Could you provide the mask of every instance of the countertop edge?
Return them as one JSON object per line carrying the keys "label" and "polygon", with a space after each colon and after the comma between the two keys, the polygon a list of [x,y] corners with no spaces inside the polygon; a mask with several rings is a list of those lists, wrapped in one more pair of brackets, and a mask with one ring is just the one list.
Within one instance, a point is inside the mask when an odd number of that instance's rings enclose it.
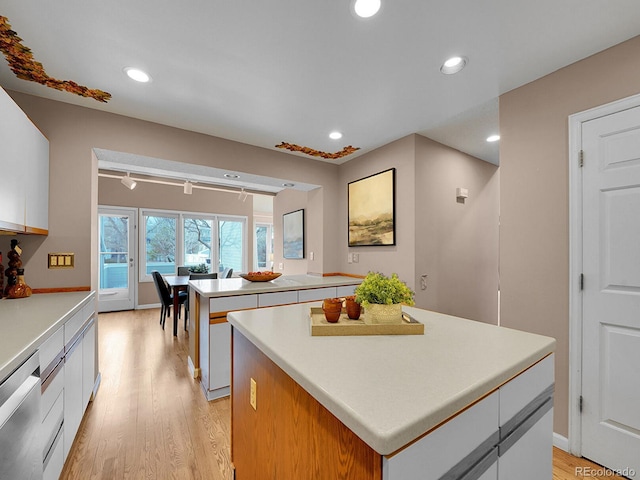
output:
{"label": "countertop edge", "polygon": [[242,279],[243,285],[251,288],[245,290],[241,289],[220,291],[211,291],[200,286],[205,283],[220,281],[226,279],[210,280],[190,280],[189,284],[196,292],[202,296],[210,298],[223,297],[241,295],[251,295],[263,293],[274,293],[279,292],[304,290],[318,288],[357,285],[361,283],[363,279],[351,277],[340,276],[318,277],[310,275],[305,277],[316,280],[307,284],[293,284],[283,285],[277,283],[278,279],[266,282],[252,282]]}
{"label": "countertop edge", "polygon": [[[95,291],[88,291],[86,292],[76,292],[86,294],[83,298],[65,312],[63,316],[53,321],[41,334],[37,336],[16,355],[0,367],[0,382],[10,375],[26,360],[37,351],[40,346],[69,318],[78,311],[93,297],[95,297]],[[54,294],[37,294],[42,296],[57,295],[66,295],[53,293]],[[8,301],[22,301],[19,299],[14,300],[5,300]]]}

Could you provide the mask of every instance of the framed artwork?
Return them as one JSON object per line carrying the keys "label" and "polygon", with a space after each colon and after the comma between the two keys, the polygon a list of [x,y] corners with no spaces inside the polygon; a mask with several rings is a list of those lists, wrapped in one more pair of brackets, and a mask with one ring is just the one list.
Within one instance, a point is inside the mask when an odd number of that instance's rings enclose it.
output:
{"label": "framed artwork", "polygon": [[348,246],[384,246],[395,245],[395,167],[388,170],[348,183]]}
{"label": "framed artwork", "polygon": [[304,237],[304,209],[300,209],[283,215],[283,257],[287,259],[303,259],[304,257],[305,246]]}

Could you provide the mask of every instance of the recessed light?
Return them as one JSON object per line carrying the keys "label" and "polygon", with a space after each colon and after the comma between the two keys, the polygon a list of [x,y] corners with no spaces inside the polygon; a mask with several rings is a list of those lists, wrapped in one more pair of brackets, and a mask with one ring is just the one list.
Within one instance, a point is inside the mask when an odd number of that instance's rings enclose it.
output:
{"label": "recessed light", "polygon": [[240,176],[235,174],[227,174],[229,173],[223,175],[225,176],[223,177],[231,179],[236,179],[240,178]]}
{"label": "recessed light", "polygon": [[368,18],[374,16],[379,10],[381,6],[381,0],[355,0],[353,8],[356,14],[357,15],[362,18]]}
{"label": "recessed light", "polygon": [[147,83],[151,81],[150,75],[143,71],[139,69],[131,67],[126,67],[124,70],[128,77],[138,82],[143,83]]}
{"label": "recessed light", "polygon": [[453,74],[457,73],[463,69],[466,65],[468,63],[468,59],[466,57],[456,56],[447,59],[441,67],[440,70],[443,74]]}
{"label": "recessed light", "polygon": [[329,134],[329,136],[330,138],[336,140],[342,138],[342,133],[337,131],[334,131]]}
{"label": "recessed light", "polygon": [[282,186],[288,188],[294,187],[296,185],[293,183],[283,183]]}
{"label": "recessed light", "polygon": [[499,140],[500,140],[500,135],[494,134],[495,135],[491,135],[485,140],[488,142],[495,142]]}

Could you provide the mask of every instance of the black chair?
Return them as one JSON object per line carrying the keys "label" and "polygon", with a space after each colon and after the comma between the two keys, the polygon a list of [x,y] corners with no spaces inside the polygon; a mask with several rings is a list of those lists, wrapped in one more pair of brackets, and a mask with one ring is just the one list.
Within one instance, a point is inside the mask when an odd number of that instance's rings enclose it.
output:
{"label": "black chair", "polygon": [[[170,310],[173,303],[173,294],[171,294],[169,287],[158,271],[153,271],[152,274],[157,291],[161,302],[160,323],[164,329],[166,317],[170,314]],[[179,305],[184,304],[188,298],[187,292],[179,292]],[[180,312],[178,310],[178,317]],[[186,317],[185,322],[186,324]]]}
{"label": "black chair", "polygon": [[231,277],[233,273],[233,268],[228,267],[223,270],[223,271],[220,278],[231,278]]}
{"label": "black chair", "polygon": [[213,279],[217,279],[218,277],[217,273],[191,273],[190,276],[190,280],[196,280]]}
{"label": "black chair", "polygon": [[177,271],[177,275],[180,276],[187,276],[191,273],[188,266],[178,266]]}

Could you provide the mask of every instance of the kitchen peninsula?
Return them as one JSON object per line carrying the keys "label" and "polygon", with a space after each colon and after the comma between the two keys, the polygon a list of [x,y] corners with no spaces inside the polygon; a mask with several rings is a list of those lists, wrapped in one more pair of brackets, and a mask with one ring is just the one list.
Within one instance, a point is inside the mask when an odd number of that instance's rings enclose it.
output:
{"label": "kitchen peninsula", "polygon": [[237,480],[253,478],[274,479],[289,478],[402,480],[421,479],[529,479],[552,478],[553,370],[555,339],[408,307],[403,309],[425,325],[425,335],[316,337],[310,335],[309,304],[229,313],[232,330],[232,459]]}
{"label": "kitchen peninsula", "polygon": [[266,282],[250,282],[241,278],[234,278],[211,280],[193,280],[189,282],[190,292],[189,351],[188,367],[194,378],[200,378],[203,390],[208,400],[230,395],[230,386],[231,330],[226,318],[228,312],[233,311],[310,302],[332,297],[341,297],[352,294],[356,286],[361,283],[362,279],[341,275],[320,276],[316,275],[284,275],[274,280]]}

